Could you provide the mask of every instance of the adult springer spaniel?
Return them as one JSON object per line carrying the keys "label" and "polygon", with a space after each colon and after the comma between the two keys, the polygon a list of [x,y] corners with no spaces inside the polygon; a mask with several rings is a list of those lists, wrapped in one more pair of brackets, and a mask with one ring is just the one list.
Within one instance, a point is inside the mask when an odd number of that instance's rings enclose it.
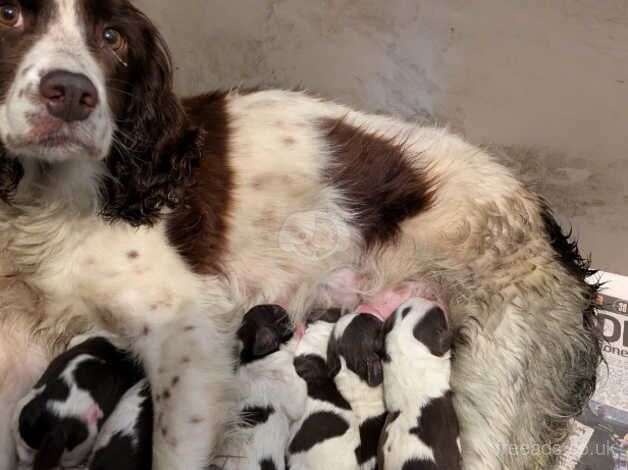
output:
{"label": "adult springer spaniel", "polygon": [[[165,45],[150,21],[125,0],[0,0],[0,210],[2,252],[16,267],[17,278],[39,295],[38,309],[26,320],[18,303],[3,307],[0,318],[0,409],[11,409],[41,365],[44,351],[94,323],[126,338],[145,365],[155,401],[154,460],[156,469],[203,469],[235,406],[230,353],[242,312],[256,303],[281,303],[299,319],[310,309],[335,305],[351,310],[364,303],[386,316],[391,291],[401,298],[426,292],[438,298],[458,332],[451,380],[460,421],[464,468],[472,469],[547,467],[555,460],[558,446],[568,434],[569,417],[577,414],[593,390],[600,354],[591,302],[594,289],[585,285],[586,265],[555,222],[547,206],[483,151],[444,131],[359,112],[297,92],[273,91],[215,93],[179,101],[172,91],[172,69]],[[0,422],[0,469],[11,468],[13,455],[7,422]]]}

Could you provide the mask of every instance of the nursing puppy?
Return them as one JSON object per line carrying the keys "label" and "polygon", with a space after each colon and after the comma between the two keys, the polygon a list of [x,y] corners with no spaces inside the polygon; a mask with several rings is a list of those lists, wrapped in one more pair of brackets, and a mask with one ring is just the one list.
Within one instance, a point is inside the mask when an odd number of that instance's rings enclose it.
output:
{"label": "nursing puppy", "polygon": [[125,393],[111,415],[104,424],[97,438],[93,449],[88,468],[90,470],[152,470],[152,431],[153,409],[149,384],[144,378],[136,384]]}
{"label": "nursing puppy", "polygon": [[461,468],[461,458],[458,443],[459,426],[453,404],[450,386],[450,351],[452,339],[443,310],[432,302],[422,299],[410,299],[399,307],[393,316],[386,321],[383,332],[385,336],[383,353],[385,401],[389,412],[379,446],[378,467],[382,470],[454,470]]}
{"label": "nursing puppy", "polygon": [[292,428],[292,435],[287,454],[290,469],[309,470],[335,468],[342,469],[353,469],[358,468],[357,460],[353,450],[359,447],[360,443],[359,431],[350,404],[337,388],[327,363],[327,348],[334,327],[334,323],[341,313],[335,310],[317,312],[306,329],[303,337],[297,347],[294,364],[296,371],[307,383],[307,399],[303,416]]}
{"label": "nursing puppy", "polygon": [[306,389],[304,381],[297,375],[293,366],[294,354],[294,332],[290,318],[284,309],[276,305],[261,305],[253,308],[245,315],[237,334],[239,342],[239,366],[236,379],[243,396],[241,410],[243,433],[239,438],[220,452],[221,456],[214,461],[214,465],[219,468],[234,470],[283,470],[285,466],[285,449],[288,442],[290,424],[301,417],[305,405]]}
{"label": "nursing puppy", "polygon": [[342,317],[336,324],[328,346],[327,361],[331,374],[340,393],[350,403],[354,416],[352,425],[357,427],[360,438],[360,445],[354,450],[357,466],[363,469],[376,469],[377,446],[386,415],[383,393],[383,370],[380,356],[382,321],[373,315],[362,313],[355,313]]}
{"label": "nursing puppy", "polygon": [[81,464],[88,457],[100,429],[126,391],[142,377],[142,371],[125,352],[117,348],[103,337],[93,337],[69,349],[54,359],[30,393],[19,402],[13,421],[13,431],[20,461],[28,465],[32,464],[34,470],[44,470],[54,468],[60,464],[64,466],[75,466]]}

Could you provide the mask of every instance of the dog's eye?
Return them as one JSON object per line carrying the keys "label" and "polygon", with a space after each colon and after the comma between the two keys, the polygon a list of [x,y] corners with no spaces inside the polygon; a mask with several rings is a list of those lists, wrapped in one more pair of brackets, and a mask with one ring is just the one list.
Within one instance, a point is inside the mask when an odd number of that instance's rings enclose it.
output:
{"label": "dog's eye", "polygon": [[112,28],[106,28],[103,32],[103,38],[105,42],[112,50],[117,51],[123,48],[125,44],[125,40],[121,33],[116,30]]}
{"label": "dog's eye", "polygon": [[22,16],[20,7],[16,5],[0,5],[0,23],[6,26],[13,27],[19,26]]}

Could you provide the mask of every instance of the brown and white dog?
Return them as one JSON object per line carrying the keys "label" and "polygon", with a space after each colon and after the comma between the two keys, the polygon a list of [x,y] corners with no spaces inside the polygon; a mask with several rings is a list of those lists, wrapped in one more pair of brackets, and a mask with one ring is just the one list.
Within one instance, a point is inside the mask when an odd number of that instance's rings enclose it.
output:
{"label": "brown and white dog", "polygon": [[[337,304],[349,310],[378,298],[382,291],[407,291],[408,283],[428,286],[447,309],[453,327],[461,330],[452,376],[466,469],[521,468],[549,465],[555,456],[516,453],[518,446],[563,442],[569,417],[577,413],[594,388],[599,349],[590,302],[593,290],[583,283],[587,270],[575,247],[566,240],[546,205],[483,151],[442,130],[363,113],[301,93],[281,91],[215,93],[179,101],[172,91],[172,70],[166,48],[152,24],[125,0],[6,0],[0,3],[0,193],[5,201],[0,210],[1,246],[23,282],[41,296],[40,310],[27,321],[16,315],[20,305],[3,310],[0,344],[1,409],[10,409],[31,373],[24,366],[39,368],[47,345],[62,343],[70,330],[95,323],[126,337],[145,365],[154,394],[169,387],[175,371],[182,377],[168,400],[162,398],[155,407],[154,468],[203,468],[232,409],[231,338],[240,320],[232,313],[260,303],[282,303],[299,319],[311,308]],[[0,469],[10,467],[11,440],[0,435]],[[185,332],[187,317],[194,317],[193,327],[207,328],[192,344]],[[35,359],[23,357],[33,343]]]}

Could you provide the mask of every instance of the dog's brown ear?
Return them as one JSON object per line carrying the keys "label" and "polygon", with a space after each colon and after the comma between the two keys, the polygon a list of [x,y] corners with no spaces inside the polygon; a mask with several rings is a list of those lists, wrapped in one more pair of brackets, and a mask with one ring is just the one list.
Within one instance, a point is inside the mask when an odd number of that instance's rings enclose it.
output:
{"label": "dog's brown ear", "polygon": [[122,108],[117,111],[117,127],[111,152],[107,159],[110,176],[107,180],[103,212],[108,218],[125,220],[133,225],[150,224],[155,222],[163,208],[173,208],[180,202],[191,185],[193,170],[199,164],[204,135],[200,130],[188,126],[182,106],[173,89],[173,68],[167,45],[155,27],[142,13],[131,7],[133,20],[129,41],[135,45],[130,48],[127,68],[119,72],[126,80],[128,98]]}
{"label": "dog's brown ear", "polygon": [[18,160],[8,157],[0,143],[0,200],[10,203],[24,174],[23,168],[21,164]]}

